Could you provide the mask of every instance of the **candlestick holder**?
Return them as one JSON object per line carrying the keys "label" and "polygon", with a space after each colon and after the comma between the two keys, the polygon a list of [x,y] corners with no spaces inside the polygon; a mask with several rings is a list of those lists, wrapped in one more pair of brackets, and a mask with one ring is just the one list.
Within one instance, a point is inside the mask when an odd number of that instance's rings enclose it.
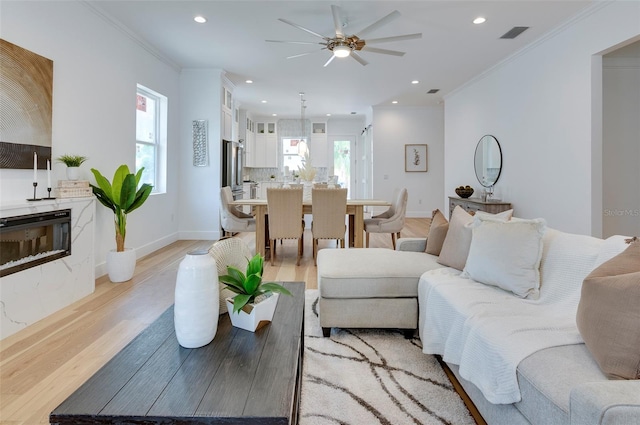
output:
{"label": "candlestick holder", "polygon": [[51,193],[52,189],[51,187],[48,187],[47,190],[48,193],[46,198],[42,198],[44,199],[51,200],[56,199],[55,197],[51,197]]}
{"label": "candlestick holder", "polygon": [[27,198],[27,201],[39,201],[42,199],[40,198],[36,198],[36,194],[37,182],[33,182],[33,198]]}

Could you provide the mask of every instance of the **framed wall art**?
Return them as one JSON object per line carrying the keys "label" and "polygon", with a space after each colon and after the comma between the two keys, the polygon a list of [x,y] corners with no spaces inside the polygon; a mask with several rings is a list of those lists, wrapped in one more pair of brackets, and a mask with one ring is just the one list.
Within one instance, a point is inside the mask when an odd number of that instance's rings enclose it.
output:
{"label": "framed wall art", "polygon": [[405,144],[405,172],[427,172],[427,159],[428,161],[427,152],[427,144]]}
{"label": "framed wall art", "polygon": [[38,157],[37,169],[45,169],[47,159],[51,160],[52,128],[53,66],[53,61],[0,38],[0,61],[2,68],[0,75],[0,116],[4,117],[0,130],[0,168],[23,169],[30,169],[33,165],[34,151]]}

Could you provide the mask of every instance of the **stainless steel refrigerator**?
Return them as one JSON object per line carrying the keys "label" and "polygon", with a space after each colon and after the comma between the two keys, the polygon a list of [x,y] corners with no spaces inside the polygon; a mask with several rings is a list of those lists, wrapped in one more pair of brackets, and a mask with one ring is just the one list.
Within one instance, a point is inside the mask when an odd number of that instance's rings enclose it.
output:
{"label": "stainless steel refrigerator", "polygon": [[242,198],[243,192],[243,177],[242,173],[243,167],[243,145],[239,142],[224,140],[222,140],[222,162],[221,166],[222,172],[222,187],[230,186],[233,194],[234,199],[238,199]]}

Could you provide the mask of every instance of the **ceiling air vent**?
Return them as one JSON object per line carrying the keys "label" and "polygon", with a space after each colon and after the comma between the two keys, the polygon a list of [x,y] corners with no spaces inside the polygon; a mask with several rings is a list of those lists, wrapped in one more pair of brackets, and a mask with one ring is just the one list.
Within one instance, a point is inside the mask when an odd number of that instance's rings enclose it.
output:
{"label": "ceiling air vent", "polygon": [[440,89],[431,89],[426,93],[430,94],[434,94],[438,92],[439,92]]}
{"label": "ceiling air vent", "polygon": [[504,34],[499,38],[504,39],[513,39],[520,35],[521,34],[530,27],[522,27],[516,26],[511,29]]}

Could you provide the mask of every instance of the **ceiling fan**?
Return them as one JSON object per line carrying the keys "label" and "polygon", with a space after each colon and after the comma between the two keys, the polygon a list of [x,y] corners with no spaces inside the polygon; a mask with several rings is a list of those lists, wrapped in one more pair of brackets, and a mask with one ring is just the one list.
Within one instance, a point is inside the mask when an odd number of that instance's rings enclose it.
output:
{"label": "ceiling fan", "polygon": [[[328,66],[336,57],[341,58],[350,56],[364,66],[369,63],[359,55],[359,51],[399,56],[403,56],[406,52],[371,47],[371,45],[397,41],[422,38],[422,34],[418,33],[365,40],[363,37],[400,16],[399,12],[395,10],[387,15],[358,32],[359,34],[347,35],[343,32],[343,28],[345,21],[343,20],[340,7],[336,5],[331,5],[335,30],[335,35],[331,37],[325,36],[304,27],[282,18],[278,18],[281,21],[322,39],[323,41],[317,42],[295,41],[265,40],[269,42],[299,44],[319,44],[323,46],[321,50],[326,49],[334,53],[324,65]],[[316,52],[309,52],[287,57],[287,59],[294,58],[311,54]]]}

